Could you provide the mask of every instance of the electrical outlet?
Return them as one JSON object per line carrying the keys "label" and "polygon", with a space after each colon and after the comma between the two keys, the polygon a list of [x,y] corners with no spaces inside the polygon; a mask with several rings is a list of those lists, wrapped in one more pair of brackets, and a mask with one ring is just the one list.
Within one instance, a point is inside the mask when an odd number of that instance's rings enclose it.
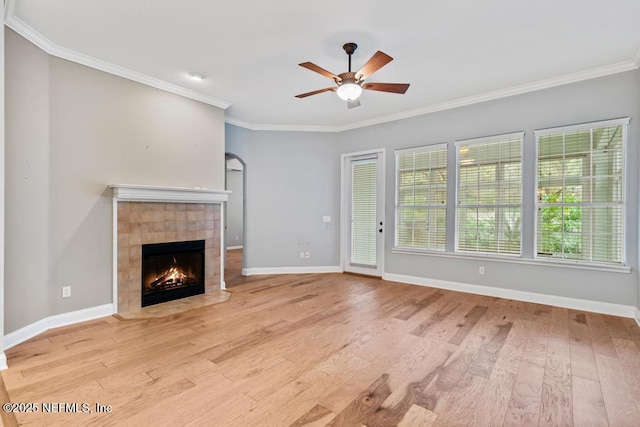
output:
{"label": "electrical outlet", "polygon": [[484,266],[480,266],[479,269],[479,271],[478,271],[480,275],[484,275],[485,273],[485,268]]}
{"label": "electrical outlet", "polygon": [[63,298],[67,298],[71,297],[71,287],[69,286],[64,286],[66,287],[62,287],[62,296]]}
{"label": "electrical outlet", "polygon": [[305,254],[304,252],[300,252],[300,259],[304,259],[305,258]]}
{"label": "electrical outlet", "polygon": [[305,258],[310,258],[310,252],[305,252]]}

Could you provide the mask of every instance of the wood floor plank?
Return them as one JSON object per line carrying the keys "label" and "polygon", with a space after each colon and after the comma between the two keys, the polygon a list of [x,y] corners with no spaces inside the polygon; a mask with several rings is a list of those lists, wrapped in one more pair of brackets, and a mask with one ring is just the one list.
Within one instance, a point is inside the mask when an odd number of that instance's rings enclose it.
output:
{"label": "wood floor plank", "polygon": [[547,311],[538,311],[539,314],[534,314],[531,322],[537,326],[531,329],[525,350],[523,360],[529,363],[544,367],[547,359],[547,351],[550,329],[551,320],[549,315],[546,315]]}
{"label": "wood floor plank", "polygon": [[496,325],[497,330],[495,334],[489,337],[488,341],[481,345],[475,359],[468,369],[469,372],[475,375],[485,378],[489,377],[493,368],[496,363],[499,354],[502,349],[513,325],[510,321],[509,323],[501,324]]}
{"label": "wood floor plank", "polygon": [[430,293],[425,297],[419,301],[412,303],[399,314],[394,317],[401,320],[407,320],[409,319],[419,312],[425,309],[443,296],[444,296],[444,292],[440,291],[435,291]]}
{"label": "wood floor plank", "polygon": [[437,414],[422,407],[417,405],[412,405],[405,415],[403,419],[398,423],[398,427],[429,427],[433,426],[438,416]]}
{"label": "wood floor plank", "polygon": [[[12,412],[2,410],[0,413],[0,421],[3,426],[10,427],[14,427],[18,426],[18,423],[15,414]],[[3,380],[3,374],[0,374],[0,404],[11,402]]]}
{"label": "wood floor plank", "polygon": [[580,377],[572,376],[572,399],[573,405],[574,425],[580,427],[599,427],[609,425],[607,415],[600,385],[600,383]]}
{"label": "wood floor plank", "polygon": [[600,383],[608,420],[610,425],[615,426],[637,426],[640,419],[640,411],[639,411],[624,377],[619,359],[601,355],[596,355],[596,361],[600,377]]}
{"label": "wood floor plank", "polygon": [[428,318],[412,331],[411,330],[411,334],[422,337],[426,335],[429,330],[452,314],[461,303],[452,301],[450,302]]}
{"label": "wood floor plank", "polygon": [[544,373],[544,368],[530,363],[523,362],[520,367],[513,390],[510,402],[505,417],[504,426],[533,426],[538,425]]}
{"label": "wood floor plank", "polygon": [[494,367],[513,373],[515,377],[518,373],[520,364],[522,360],[531,330],[529,322],[521,319],[515,319],[508,335],[495,363]]}
{"label": "wood floor plank", "polygon": [[335,414],[320,405],[316,405],[309,411],[289,426],[292,427],[303,427],[305,426],[310,427],[315,426],[319,427],[322,426],[326,426],[335,416]]}
{"label": "wood floor plank", "polygon": [[488,307],[479,305],[475,305],[464,317],[464,319],[456,324],[456,328],[458,328],[455,335],[448,342],[453,344],[458,345],[462,342],[480,319],[487,311]]}
{"label": "wood floor plank", "polygon": [[570,347],[569,324],[569,316],[567,308],[553,307],[552,306],[547,347],[547,353],[546,358],[551,357],[564,360],[570,362]]}
{"label": "wood floor plank", "polygon": [[634,341],[614,338],[613,343],[620,360],[621,370],[630,392],[638,410],[640,411],[640,351]]}
{"label": "wood floor plank", "polygon": [[375,412],[364,419],[364,424],[370,426],[395,425],[401,421],[409,409],[415,404],[425,407],[429,406],[429,397],[422,392],[430,382],[434,380],[452,354],[448,345],[437,344],[431,347],[423,347],[411,354],[406,355],[387,371],[389,375],[388,383],[391,394],[386,398]]}
{"label": "wood floor plank", "polygon": [[616,357],[617,355],[616,351],[613,345],[612,338],[602,315],[594,313],[586,313],[587,325],[588,325],[591,341],[594,354],[600,354],[611,357]]}
{"label": "wood floor plank", "polygon": [[433,425],[446,427],[450,426],[467,424],[472,417],[477,412],[477,408],[480,403],[479,399],[487,383],[487,379],[473,375],[469,373],[465,373],[458,383],[447,393],[441,401],[437,411],[438,417]]}
{"label": "wood floor plank", "polygon": [[508,408],[516,378],[516,374],[496,367],[492,372],[481,394],[477,399],[479,403],[476,407],[476,410],[471,414],[468,425],[470,426],[483,427],[489,426],[494,427],[502,426],[505,415]]}
{"label": "wood floor plank", "polygon": [[385,399],[392,393],[388,383],[389,375],[383,374],[352,402],[331,421],[327,426],[339,426],[362,425],[369,416],[375,413]]}
{"label": "wood floor plank", "polygon": [[570,342],[571,364],[571,371],[573,376],[577,376],[595,381],[599,380],[597,368],[595,363],[594,354],[588,327],[586,321],[586,316],[584,312],[579,312],[571,310],[569,312],[570,317],[569,324]]}
{"label": "wood floor plank", "polygon": [[553,356],[549,356],[546,362],[543,381],[541,403],[539,426],[573,426],[573,411],[571,381],[570,360]]}

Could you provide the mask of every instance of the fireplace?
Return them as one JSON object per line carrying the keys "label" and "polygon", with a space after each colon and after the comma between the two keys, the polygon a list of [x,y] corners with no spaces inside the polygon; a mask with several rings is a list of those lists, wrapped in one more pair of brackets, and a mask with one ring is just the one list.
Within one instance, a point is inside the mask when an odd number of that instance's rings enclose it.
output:
{"label": "fireplace", "polygon": [[142,307],[204,293],[205,289],[205,240],[188,241],[150,244],[142,244],[142,296],[141,303]]}

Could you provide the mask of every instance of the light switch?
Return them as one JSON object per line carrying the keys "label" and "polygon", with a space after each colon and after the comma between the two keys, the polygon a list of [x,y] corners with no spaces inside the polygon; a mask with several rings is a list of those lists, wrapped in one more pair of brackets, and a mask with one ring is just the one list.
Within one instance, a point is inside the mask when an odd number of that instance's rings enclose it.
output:
{"label": "light switch", "polygon": [[322,222],[325,223],[331,223],[331,216],[323,216],[322,218]]}

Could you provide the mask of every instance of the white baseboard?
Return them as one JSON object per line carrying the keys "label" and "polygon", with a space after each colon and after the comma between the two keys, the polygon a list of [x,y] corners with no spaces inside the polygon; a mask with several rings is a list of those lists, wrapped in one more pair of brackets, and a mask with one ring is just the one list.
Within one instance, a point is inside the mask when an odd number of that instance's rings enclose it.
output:
{"label": "white baseboard", "polygon": [[242,274],[246,276],[259,275],[282,274],[301,274],[324,273],[341,273],[342,271],[341,266],[311,266],[307,267],[277,267],[255,268],[242,268]]}
{"label": "white baseboard", "polygon": [[0,370],[3,370],[8,369],[7,361],[6,356],[4,352],[0,352]]}
{"label": "white baseboard", "polygon": [[89,308],[47,317],[8,334],[4,336],[4,350],[8,349],[40,334],[50,329],[108,316],[114,313],[112,304],[106,304]]}
{"label": "white baseboard", "polygon": [[640,308],[637,308],[635,314],[635,320],[639,327],[640,325]]}
{"label": "white baseboard", "polygon": [[385,273],[382,278],[385,280],[417,285],[495,297],[548,305],[580,310],[623,317],[632,318],[636,317],[636,321],[638,321],[638,312],[635,306],[629,306],[618,304],[573,298],[515,290],[440,280],[411,276],[389,273]]}
{"label": "white baseboard", "polygon": [[239,246],[230,246],[226,247],[226,250],[232,250],[243,249],[243,246],[241,245]]}

